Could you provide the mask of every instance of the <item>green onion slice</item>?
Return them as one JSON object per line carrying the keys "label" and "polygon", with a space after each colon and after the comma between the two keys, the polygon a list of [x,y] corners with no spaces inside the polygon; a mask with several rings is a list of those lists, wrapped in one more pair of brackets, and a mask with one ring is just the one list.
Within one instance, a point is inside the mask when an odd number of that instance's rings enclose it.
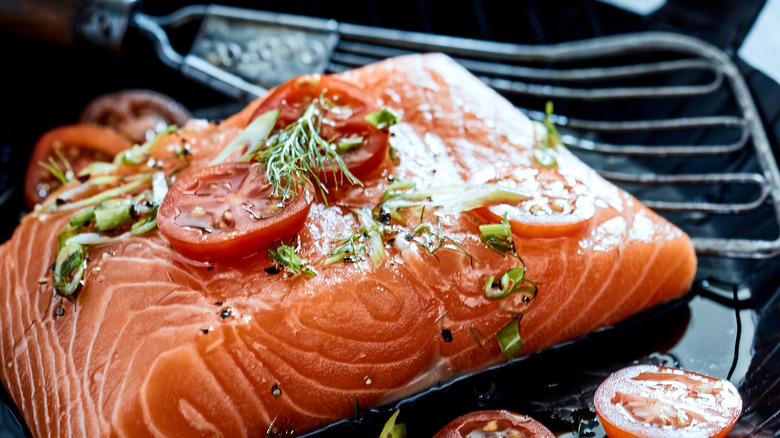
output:
{"label": "green onion slice", "polygon": [[407,434],[406,427],[403,423],[399,424],[395,424],[397,418],[401,410],[396,410],[390,418],[385,424],[379,436],[381,438],[406,438]]}
{"label": "green onion slice", "polygon": [[301,259],[296,253],[300,248],[300,241],[299,237],[295,246],[282,243],[277,246],[278,247],[268,249],[267,257],[271,261],[275,262],[296,275],[304,274],[310,276],[316,276],[316,272],[308,266],[307,262]]}
{"label": "green onion slice", "polygon": [[499,344],[503,356],[508,359],[513,359],[521,350],[524,346],[523,342],[520,336],[519,319],[515,318],[499,330],[496,334],[496,338]]}
{"label": "green onion slice", "polygon": [[371,113],[365,116],[365,120],[367,121],[379,129],[383,129],[401,122],[401,116],[391,110],[387,108],[382,109]]}
{"label": "green onion slice", "polygon": [[213,165],[221,163],[235,151],[242,147],[247,146],[247,152],[237,161],[242,162],[248,162],[257,152],[262,146],[264,142],[273,129],[281,110],[277,109],[266,112],[256,118],[223,149],[209,164]]}

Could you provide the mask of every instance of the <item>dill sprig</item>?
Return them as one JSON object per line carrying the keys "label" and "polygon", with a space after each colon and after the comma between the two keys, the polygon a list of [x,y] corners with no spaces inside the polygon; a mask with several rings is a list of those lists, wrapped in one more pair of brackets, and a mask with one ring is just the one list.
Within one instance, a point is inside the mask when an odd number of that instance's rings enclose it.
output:
{"label": "dill sprig", "polygon": [[300,250],[300,238],[297,236],[295,246],[282,243],[273,248],[268,248],[267,258],[292,273],[296,275],[304,274],[310,276],[316,276],[317,272],[308,266],[308,262],[302,259],[297,255],[297,251]]}
{"label": "dill sprig", "polygon": [[365,208],[352,210],[359,222],[362,226],[356,230],[350,231],[346,237],[334,239],[337,244],[335,248],[329,253],[325,261],[325,265],[331,264],[338,261],[349,262],[355,262],[366,259],[364,257],[368,254],[374,266],[378,266],[384,256],[384,242],[383,237],[386,228],[374,220],[372,212],[369,208]]}
{"label": "dill sprig", "polygon": [[272,136],[266,142],[266,148],[255,158],[264,166],[266,178],[272,186],[272,194],[285,200],[299,189],[305,191],[309,183],[319,188],[323,196],[328,192],[319,176],[324,176],[326,165],[331,165],[332,176],[336,184],[343,183],[345,179],[349,184],[362,185],[360,181],[349,171],[338,153],[336,146],[321,137],[320,132],[323,108],[322,98],[313,101],[305,110],[300,118]]}
{"label": "dill sprig", "polygon": [[[428,222],[421,222],[418,226],[413,229],[411,240],[415,242],[438,260],[438,256],[436,252],[441,249],[449,249],[461,253],[470,259],[472,266],[475,260],[462,244],[444,233],[440,222],[440,218],[437,217],[435,225]],[[424,208],[421,216],[424,214]]]}

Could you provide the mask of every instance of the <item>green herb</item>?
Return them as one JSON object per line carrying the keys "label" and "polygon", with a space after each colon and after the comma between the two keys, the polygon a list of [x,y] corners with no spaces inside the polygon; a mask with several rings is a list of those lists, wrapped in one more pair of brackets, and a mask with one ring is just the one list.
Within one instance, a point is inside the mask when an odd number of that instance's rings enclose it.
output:
{"label": "green herb", "polygon": [[462,244],[444,233],[441,226],[440,220],[437,216],[436,224],[433,225],[427,222],[422,222],[413,230],[412,234],[415,238],[411,239],[439,261],[438,256],[436,252],[441,249],[449,249],[460,253],[469,258],[472,266],[475,258],[468,252]]}
{"label": "green herb", "polygon": [[130,199],[111,199],[102,203],[94,209],[94,217],[97,230],[102,232],[112,230],[130,223],[133,221],[133,215],[134,211],[133,204]]}
{"label": "green herb", "polygon": [[296,275],[304,274],[310,276],[316,276],[316,272],[308,266],[307,261],[301,259],[297,254],[297,252],[300,248],[300,238],[297,238],[296,245],[294,246],[282,243],[273,248],[269,248],[267,255],[268,259],[283,267],[289,271]]}
{"label": "green herb", "polygon": [[133,166],[143,164],[150,158],[149,151],[163,138],[168,135],[178,131],[178,127],[174,125],[170,125],[164,130],[157,133],[153,139],[141,145],[135,145],[119,154],[115,158],[113,163],[114,165],[123,164]]}
{"label": "green herb", "polygon": [[506,204],[515,205],[524,200],[529,198],[529,196],[495,184],[482,184],[478,185],[458,185],[437,187],[420,190],[410,190],[404,193],[399,193],[394,197],[386,201],[382,204],[393,216],[398,210],[410,207],[432,207],[437,208],[436,215],[453,214],[460,213],[482,207],[498,204]]}
{"label": "green herb", "polygon": [[363,185],[348,169],[332,144],[321,137],[319,133],[322,120],[322,99],[317,99],[309,105],[299,119],[266,140],[266,148],[259,153],[257,160],[263,165],[266,177],[273,188],[271,194],[285,200],[299,188],[303,191],[307,190],[307,185],[311,183],[320,188],[324,197],[326,190],[320,178],[325,171],[326,165],[330,165],[334,181],[337,186],[345,180],[350,184]]}
{"label": "green herb", "polygon": [[511,255],[523,261],[517,253],[515,245],[512,236],[512,230],[505,212],[502,221],[498,224],[487,224],[479,226],[481,235],[480,240],[493,251],[503,256],[507,254]]}
{"label": "green herb", "polygon": [[58,293],[63,296],[68,296],[73,294],[80,285],[85,269],[85,260],[83,247],[79,245],[65,245],[59,249],[55,265],[53,286]]}
{"label": "green herb", "polygon": [[402,195],[404,191],[415,188],[416,183],[410,180],[406,180],[398,178],[393,178],[391,183],[381,197],[380,202],[384,202],[390,199],[396,198]]}
{"label": "green herb", "polygon": [[356,149],[363,144],[364,139],[360,136],[355,136],[351,137],[345,138],[339,141],[336,146],[336,152],[339,154],[343,154],[351,151]]}
{"label": "green herb", "polygon": [[475,327],[470,327],[469,330],[477,344],[480,349],[483,345],[481,340],[478,338],[480,337],[486,342],[490,341],[489,340],[480,330]]}
{"label": "green herb", "polygon": [[505,298],[515,293],[519,293],[531,296],[535,299],[536,289],[535,283],[529,282],[531,286],[523,286],[524,283],[528,282],[525,278],[526,269],[523,267],[517,267],[507,270],[497,281],[494,276],[487,277],[484,287],[484,296],[488,299],[493,300],[497,300]]}
{"label": "green herb", "polygon": [[[334,239],[337,244],[335,248],[329,253],[324,265],[328,265],[340,261],[356,262],[364,259],[364,257],[370,250],[370,258],[374,266],[378,266],[384,256],[384,242],[382,238],[384,231],[382,226],[374,220],[370,208],[364,207],[365,208],[352,210],[361,225],[361,227],[354,231],[350,231],[348,236],[344,238]],[[369,248],[364,244],[367,240],[369,244]]]}
{"label": "green herb", "polygon": [[546,133],[540,143],[541,147],[533,151],[533,155],[538,164],[546,168],[553,168],[557,166],[557,160],[554,151],[554,146],[562,144],[560,135],[555,125],[552,121],[553,109],[553,103],[549,100],[545,106],[545,118],[542,123],[545,128]]}
{"label": "green herb", "polygon": [[508,359],[512,359],[520,352],[524,345],[520,336],[519,319],[514,317],[508,324],[503,327],[496,333],[496,337],[503,356]]}
{"label": "green herb", "polygon": [[66,167],[66,171],[64,172],[53,157],[49,156],[48,159],[50,164],[44,163],[39,161],[38,164],[53,175],[60,183],[64,185],[73,180],[74,176],[72,169],[66,158],[62,154],[59,149],[55,149],[55,153],[60,157]]}
{"label": "green herb", "polygon": [[553,104],[551,101],[547,101],[545,107],[545,112],[546,116],[543,122],[544,125],[547,130],[547,134],[544,141],[547,147],[549,148],[561,143],[561,138],[556,126],[552,121],[553,109]]}
{"label": "green herb", "polygon": [[406,427],[404,423],[398,424],[395,423],[398,416],[401,410],[396,410],[390,418],[385,424],[378,438],[406,438],[407,434]]}
{"label": "green herb", "polygon": [[81,209],[72,214],[69,221],[70,226],[74,228],[80,228],[88,224],[94,217],[95,206],[89,206]]}
{"label": "green herb", "polygon": [[391,110],[387,108],[382,109],[371,113],[365,116],[365,120],[367,121],[379,129],[383,129],[391,126],[401,122],[401,116]]}
{"label": "green herb", "polygon": [[242,162],[246,162],[250,161],[260,148],[271,132],[277,120],[281,110],[277,109],[264,113],[256,118],[223,149],[208,165],[213,165],[221,163],[235,151],[242,147],[246,146],[247,150],[243,156],[237,161]]}
{"label": "green herb", "polygon": [[44,211],[66,211],[78,209],[83,207],[100,203],[107,200],[129,192],[149,183],[153,175],[149,173],[138,174],[135,178],[128,178],[134,181],[121,186],[106,190],[91,197],[76,202],[57,205],[56,200],[49,200],[44,205]]}
{"label": "green herb", "polygon": [[104,162],[92,162],[79,172],[79,176],[92,175],[105,175],[113,173],[117,171],[118,167],[116,164]]}

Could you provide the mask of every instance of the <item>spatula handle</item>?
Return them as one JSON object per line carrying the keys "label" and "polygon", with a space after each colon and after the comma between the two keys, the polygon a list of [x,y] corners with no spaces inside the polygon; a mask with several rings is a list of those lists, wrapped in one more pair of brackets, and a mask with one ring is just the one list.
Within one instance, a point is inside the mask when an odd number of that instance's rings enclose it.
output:
{"label": "spatula handle", "polygon": [[0,30],[11,32],[59,44],[70,45],[83,42],[119,51],[131,16],[139,0],[0,0]]}
{"label": "spatula handle", "polygon": [[7,32],[23,35],[59,44],[70,45],[74,44],[76,40],[76,24],[80,2],[80,0],[1,0],[0,5],[0,29]]}

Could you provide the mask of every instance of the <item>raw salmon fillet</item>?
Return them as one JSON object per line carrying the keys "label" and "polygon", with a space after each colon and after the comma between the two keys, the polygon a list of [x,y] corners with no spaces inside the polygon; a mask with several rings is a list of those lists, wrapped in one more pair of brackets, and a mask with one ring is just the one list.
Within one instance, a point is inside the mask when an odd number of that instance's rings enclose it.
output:
{"label": "raw salmon fillet", "polygon": [[[440,250],[434,255],[400,236],[387,246],[386,255],[377,267],[368,262],[323,264],[336,236],[357,225],[348,208],[377,205],[391,175],[415,181],[421,188],[483,182],[507,169],[534,169],[535,126],[513,106],[450,59],[440,54],[395,58],[342,74],[404,117],[394,128],[392,141],[400,161],[396,166],[389,158],[359,186],[349,187],[328,205],[314,203],[301,236],[301,253],[318,273],[315,277],[271,275],[263,270],[271,265],[263,254],[227,264],[192,261],[176,252],[158,231],[90,249],[86,282],[74,304],[64,301],[65,315],[55,317],[52,283],[39,284],[57,255],[56,232],[68,221],[69,213],[25,217],[11,239],[0,247],[0,348],[2,381],[35,436],[197,437],[263,437],[276,416],[300,434],[353,415],[356,401],[362,409],[398,400],[444,382],[505,362],[494,334],[513,318],[482,295],[485,279],[518,265],[517,259],[493,253],[479,239],[478,223],[469,214],[450,215],[442,218],[447,234],[463,244],[475,261],[456,251]],[[697,267],[690,237],[608,182],[561,147],[556,171],[576,179],[585,194],[595,198],[595,214],[582,229],[565,237],[515,238],[517,250],[527,265],[528,277],[539,283],[537,300],[519,324],[526,354],[570,340],[687,293]],[[193,124],[184,135],[193,148],[191,172],[203,167],[245,124],[255,105],[218,125]],[[488,338],[475,342],[474,330]],[[453,334],[449,342],[441,333],[445,329]]]}

